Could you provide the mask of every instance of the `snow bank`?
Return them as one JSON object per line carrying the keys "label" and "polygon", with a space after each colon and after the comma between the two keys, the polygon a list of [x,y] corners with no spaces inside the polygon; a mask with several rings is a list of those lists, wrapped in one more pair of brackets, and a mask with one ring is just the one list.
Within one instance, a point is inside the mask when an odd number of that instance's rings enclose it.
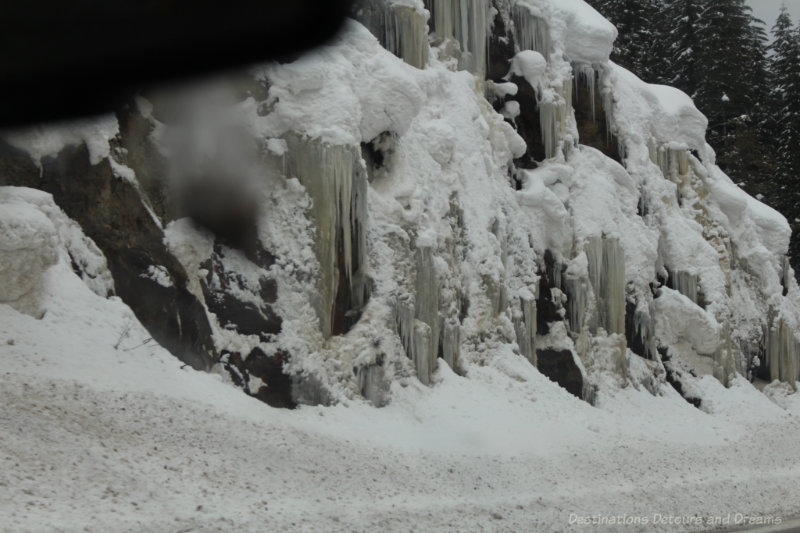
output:
{"label": "snow bank", "polygon": [[590,6],[581,0],[518,0],[516,4],[530,10],[532,15],[544,18],[549,24],[552,41],[558,50],[566,54],[569,60],[584,63],[605,63],[608,59],[618,32],[615,27]]}
{"label": "snow bank", "polygon": [[85,143],[89,151],[91,164],[95,165],[108,156],[110,152],[109,140],[113,139],[119,132],[119,128],[116,117],[112,115],[92,119],[30,127],[26,129],[17,131],[3,132],[3,137],[14,146],[23,150],[30,154],[33,160],[39,164],[43,158],[56,156],[64,147],[77,145]]}
{"label": "snow bank", "polygon": [[708,122],[704,115],[698,111],[690,97],[678,89],[666,86],[647,84],[630,72],[608,61],[609,79],[616,104],[614,118],[617,128],[626,135],[640,135],[634,140],[638,144],[646,143],[652,140],[658,146],[664,143],[678,143],[699,151],[705,151],[705,134]]}

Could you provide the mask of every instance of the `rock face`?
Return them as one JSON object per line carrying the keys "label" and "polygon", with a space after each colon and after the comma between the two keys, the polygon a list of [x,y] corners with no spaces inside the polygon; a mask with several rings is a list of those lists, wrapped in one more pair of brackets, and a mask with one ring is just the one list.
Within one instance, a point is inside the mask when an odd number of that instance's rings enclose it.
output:
{"label": "rock face", "polygon": [[[86,145],[67,146],[54,157],[46,157],[41,162],[41,174],[25,154],[5,144],[2,148],[2,159],[16,162],[13,167],[16,171],[4,172],[0,180],[1,184],[33,187],[49,192],[68,216],[79,223],[85,234],[91,238],[104,253],[114,280],[115,291],[131,308],[157,341],[183,361],[197,369],[209,369],[216,359],[210,327],[202,305],[186,288],[187,278],[184,270],[163,244],[164,233],[133,184],[116,176],[108,158],[92,166]],[[166,276],[158,279],[148,275],[152,268],[163,268]]]}
{"label": "rock face", "polygon": [[[786,260],[789,227],[781,217],[741,192],[717,167],[704,138],[706,122],[686,95],[667,87],[649,86],[608,61],[615,30],[584,3],[549,0],[364,0],[356,3],[353,20],[333,43],[295,62],[258,67],[220,92],[211,89],[184,98],[199,101],[200,115],[181,127],[168,106],[144,97],[119,112],[110,130],[84,124],[55,138],[45,131],[0,144],[0,183],[46,190],[104,253],[118,293],[161,345],[197,369],[218,365],[248,394],[281,408],[362,396],[377,406],[389,402],[392,382],[436,385],[439,364],[468,376],[470,369],[520,358],[575,395],[592,402],[602,386],[643,387],[655,393],[669,383],[695,405],[703,403],[694,380],[706,373],[729,385],[740,374],[795,383],[800,367],[796,331],[800,325],[800,291]],[[19,248],[1,241],[14,272],[24,260]],[[21,297],[27,282],[19,278],[20,294],[0,295],[7,302]],[[45,241],[33,254],[47,266]]]}

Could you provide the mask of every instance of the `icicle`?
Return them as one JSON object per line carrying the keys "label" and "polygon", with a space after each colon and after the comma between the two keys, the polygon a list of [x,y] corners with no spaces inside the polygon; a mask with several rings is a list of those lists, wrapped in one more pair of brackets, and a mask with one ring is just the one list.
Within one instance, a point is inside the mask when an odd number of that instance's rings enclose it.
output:
{"label": "icicle", "polygon": [[687,150],[682,148],[676,148],[669,145],[664,145],[658,150],[657,157],[657,163],[664,177],[676,183],[680,183],[682,178],[687,175],[689,162]]}
{"label": "icicle", "polygon": [[[288,139],[290,159],[289,164],[290,173],[298,178],[305,187],[313,202],[312,214],[316,222],[316,252],[321,268],[320,292],[317,311],[320,319],[322,333],[327,338],[332,334],[333,326],[334,303],[339,289],[339,271],[343,268],[353,308],[362,307],[366,300],[366,284],[361,271],[357,277],[355,270],[364,270],[366,263],[366,251],[365,232],[367,212],[366,199],[367,186],[366,173],[356,148],[349,146],[328,145],[316,140],[307,141],[292,137]],[[339,248],[341,248],[342,265],[339,260]]]}
{"label": "icicle", "polygon": [[570,332],[578,333],[582,333],[584,325],[584,317],[588,299],[588,288],[584,279],[578,277],[574,278],[567,278],[565,288],[568,297],[567,302],[567,314]]}
{"label": "icicle", "polygon": [[657,354],[655,336],[655,307],[652,300],[646,303],[640,299],[634,303],[635,297],[631,297],[634,299],[627,303],[630,308],[626,310],[626,336],[629,345],[634,352],[648,359],[653,360],[657,360]]}
{"label": "icicle", "polygon": [[413,347],[412,343],[414,323],[414,309],[413,302],[398,299],[394,308],[397,331],[404,348],[409,357],[413,359],[412,355]]}
{"label": "icicle", "polygon": [[539,53],[549,61],[552,48],[550,33],[548,23],[542,18],[531,14],[530,9],[524,6],[519,5],[515,5],[512,10],[512,16],[516,30],[515,34],[518,46],[520,50],[533,50]]}
{"label": "icicle", "polygon": [[582,84],[588,88],[591,108],[592,121],[596,121],[595,99],[596,83],[596,72],[593,66],[589,64],[575,62],[577,63],[573,63],[573,77],[575,85],[574,89],[576,94],[580,94],[577,85]]}
{"label": "icicle", "polygon": [[393,52],[409,64],[421,69],[425,68],[428,56],[427,21],[424,16],[411,6],[395,5],[393,9],[396,29],[394,48]]}
{"label": "icicle", "polygon": [[427,62],[428,53],[427,22],[425,15],[409,5],[394,3],[389,0],[381,0],[377,1],[361,0],[355,12],[355,17],[376,36],[382,46],[409,64],[418,68],[424,68]]}
{"label": "icicle", "polygon": [[688,298],[696,304],[701,305],[700,292],[698,288],[698,276],[684,271],[669,271],[668,287],[676,290]]}
{"label": "icicle", "polygon": [[444,321],[441,328],[441,347],[442,357],[450,368],[454,368],[458,361],[460,350],[461,332],[461,328],[457,318],[452,318]]}
{"label": "icicle", "polygon": [[429,325],[415,318],[414,323],[411,357],[419,380],[426,385],[430,384],[431,375],[436,358],[431,358],[430,354],[434,349],[432,338],[432,332]]}
{"label": "icicle", "polygon": [[731,337],[730,324],[726,322],[723,327],[722,341],[714,354],[714,365],[713,374],[716,379],[726,387],[730,386],[730,376],[736,373],[735,354]]}
{"label": "icicle", "polygon": [[457,320],[445,321],[443,325],[439,315],[440,286],[435,271],[433,251],[430,246],[418,246],[416,253],[416,278],[413,301],[410,296],[395,302],[395,320],[399,336],[408,356],[414,363],[419,380],[425,384],[430,384],[430,375],[435,369],[438,352],[441,343],[443,354],[449,364],[456,364],[460,343],[460,327]]}
{"label": "icicle", "polygon": [[535,346],[535,337],[537,332],[536,319],[537,321],[536,308],[536,298],[530,291],[524,290],[520,295],[520,312],[514,320],[515,331],[521,354],[525,357],[536,367],[537,361]]}
{"label": "icicle", "polygon": [[658,149],[655,143],[652,139],[649,139],[647,144],[649,156],[653,164],[659,165],[659,158]]}
{"label": "icicle", "polygon": [[567,79],[557,91],[548,90],[539,103],[540,125],[541,133],[545,149],[545,158],[555,158],[561,147],[561,143],[567,132],[568,119],[572,114],[572,81]]}
{"label": "icicle", "polygon": [[488,0],[431,0],[430,4],[436,36],[443,40],[453,38],[458,41],[462,55],[458,68],[470,71],[482,79],[485,73],[487,61],[489,6]]}
{"label": "icicle", "polygon": [[770,371],[770,379],[789,383],[794,389],[799,376],[798,372],[800,363],[797,358],[800,353],[798,349],[798,342],[791,328],[784,318],[776,318],[771,316],[769,320],[770,325],[766,340],[766,361]]}
{"label": "icicle", "polygon": [[439,295],[440,291],[433,260],[433,250],[429,247],[419,246],[416,252],[416,263],[417,269],[416,282],[415,317],[429,326],[430,330],[429,359],[435,360],[439,341]]}
{"label": "icicle", "polygon": [[597,324],[593,330],[593,334],[597,327],[602,327],[609,333],[624,333],[625,303],[625,272],[624,251],[618,240],[613,238],[590,237],[585,244],[585,251],[588,261],[589,279],[595,294]]}

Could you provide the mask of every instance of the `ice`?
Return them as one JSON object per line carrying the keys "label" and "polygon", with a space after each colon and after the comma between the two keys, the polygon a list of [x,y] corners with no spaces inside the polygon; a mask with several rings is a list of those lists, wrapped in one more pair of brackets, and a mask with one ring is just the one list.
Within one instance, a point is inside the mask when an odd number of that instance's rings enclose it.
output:
{"label": "ice", "polygon": [[512,16],[514,21],[516,42],[520,50],[531,50],[536,52],[546,59],[549,59],[552,48],[549,26],[546,20],[539,16],[533,15],[530,7],[523,4],[515,4],[512,9]]}
{"label": "ice", "polygon": [[557,157],[561,150],[562,146],[561,142],[564,138],[568,130],[568,120],[572,113],[572,84],[571,80],[562,83],[558,91],[548,90],[544,92],[539,104],[540,126],[545,149],[545,154],[548,159]]}
{"label": "ice", "polygon": [[681,182],[688,172],[688,153],[685,148],[677,147],[670,145],[666,145],[658,148],[656,159],[657,163],[665,178],[677,183]]}
{"label": "ice", "polygon": [[537,362],[536,357],[536,346],[535,342],[537,326],[537,319],[536,300],[533,294],[529,290],[524,290],[520,295],[519,299],[520,305],[519,315],[515,319],[515,329],[517,341],[521,354],[535,366]]}
{"label": "ice", "polygon": [[769,369],[771,380],[779,380],[787,383],[796,391],[796,383],[800,378],[798,371],[799,355],[798,342],[793,329],[784,318],[772,316],[769,319],[769,328],[765,339],[766,363]]}
{"label": "ice", "polygon": [[426,246],[418,246],[416,253],[415,315],[414,352],[413,358],[417,367],[418,375],[423,383],[430,383],[430,373],[435,369],[435,363],[440,340],[439,299],[440,289],[433,258],[433,250]]}
{"label": "ice", "polygon": [[[592,120],[595,121],[595,97],[597,72],[591,64],[579,63],[575,63],[573,63],[573,78],[575,82],[577,91],[577,84],[581,84],[587,87],[589,91],[589,95],[591,106],[591,110]],[[576,94],[580,94],[578,91]]]}
{"label": "ice", "polygon": [[[366,203],[367,185],[366,172],[359,151],[355,147],[328,144],[317,140],[307,140],[291,137],[288,141],[290,148],[290,156],[287,163],[290,175],[297,177],[306,189],[313,202],[312,212],[316,225],[316,253],[321,269],[317,309],[323,335],[327,337],[333,334],[333,317],[335,312],[344,313],[346,309],[334,309],[338,291],[350,291],[351,308],[360,309],[366,301],[366,285],[363,281],[367,264],[366,235],[367,214]],[[340,274],[343,270],[345,286],[340,285]]]}
{"label": "ice", "polygon": [[595,295],[596,305],[596,322],[594,330],[599,327],[603,328],[607,333],[625,333],[625,256],[624,251],[617,239],[593,237],[588,239],[585,245],[585,251],[588,261],[588,267],[589,279]]}
{"label": "ice", "polygon": [[683,271],[677,271],[673,272],[670,272],[668,283],[670,287],[676,290],[688,298],[696,304],[700,304],[698,285],[698,279],[697,275]]}
{"label": "ice", "polygon": [[433,33],[440,39],[445,40],[449,38],[455,39],[459,44],[461,55],[459,67],[475,74],[482,79],[486,69],[488,38],[489,4],[488,0],[430,0],[429,8],[432,14],[433,24]]}
{"label": "ice", "polygon": [[426,67],[429,50],[427,35],[428,31],[426,15],[421,5],[409,4],[390,0],[368,1],[364,0],[359,3],[356,12],[356,18],[366,26],[378,39],[386,49],[402,59],[410,65],[421,69]]}

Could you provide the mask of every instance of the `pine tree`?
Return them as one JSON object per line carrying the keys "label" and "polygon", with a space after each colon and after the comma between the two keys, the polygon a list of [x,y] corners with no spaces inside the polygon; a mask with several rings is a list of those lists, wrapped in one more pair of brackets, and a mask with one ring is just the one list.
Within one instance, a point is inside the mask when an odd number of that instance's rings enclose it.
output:
{"label": "pine tree", "polygon": [[[770,47],[770,89],[769,100],[771,120],[776,157],[776,170],[771,189],[766,197],[769,202],[786,216],[793,228],[795,237],[800,227],[796,221],[800,218],[800,154],[797,149],[800,144],[800,37],[784,5],[773,27],[774,40]],[[797,271],[800,266],[800,240],[796,236],[792,241],[790,252],[792,263]]]}
{"label": "pine tree", "polygon": [[665,57],[665,68],[662,77],[668,84],[681,89],[694,98],[697,89],[699,72],[697,61],[698,52],[703,48],[704,43],[700,42],[698,27],[700,23],[700,16],[705,9],[704,0],[675,0],[665,4],[662,17],[667,31],[663,48],[666,52]]}
{"label": "pine tree", "polygon": [[[706,50],[700,57],[711,56],[707,59],[712,65],[723,64],[721,69],[704,70],[698,90],[698,104],[710,120],[709,141],[719,153],[718,164],[736,181],[745,183],[755,194],[768,195],[768,182],[774,172],[774,152],[770,143],[771,130],[765,129],[769,113],[768,103],[766,47],[767,40],[763,22],[753,17],[743,1],[729,3],[712,11],[707,10],[706,15],[710,20],[710,27],[723,25],[719,34],[721,47],[716,53]],[[724,62],[719,59],[719,50],[726,50]],[[703,96],[708,96],[709,101],[703,102]]]}
{"label": "pine tree", "polygon": [[659,32],[659,26],[653,23],[658,20],[661,7],[660,0],[591,0],[589,3],[618,28],[618,36],[611,54],[611,60],[636,74],[642,79],[649,82],[658,82],[661,78],[661,63],[659,59],[662,55],[657,47],[664,41]]}

